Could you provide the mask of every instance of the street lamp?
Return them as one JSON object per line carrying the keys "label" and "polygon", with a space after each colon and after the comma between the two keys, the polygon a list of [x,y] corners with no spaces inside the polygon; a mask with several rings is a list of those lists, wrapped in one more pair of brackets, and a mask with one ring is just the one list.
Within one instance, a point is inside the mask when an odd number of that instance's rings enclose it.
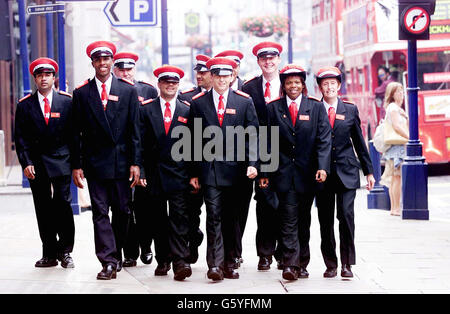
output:
{"label": "street lamp", "polygon": [[214,9],[211,2],[212,2],[212,0],[208,0],[208,4],[206,8],[205,12],[208,18],[209,24],[208,38],[209,46],[209,50],[210,50],[209,54],[212,55],[212,20],[214,13]]}

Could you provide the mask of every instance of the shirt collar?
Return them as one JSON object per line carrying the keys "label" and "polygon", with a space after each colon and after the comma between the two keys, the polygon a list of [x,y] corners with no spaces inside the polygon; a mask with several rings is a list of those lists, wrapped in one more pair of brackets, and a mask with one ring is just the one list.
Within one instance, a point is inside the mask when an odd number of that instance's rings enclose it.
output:
{"label": "shirt collar", "polygon": [[[107,91],[111,89],[110,88],[112,83],[112,76],[113,78],[112,72],[109,77],[105,82],[106,87]],[[95,78],[96,84],[99,90],[103,89],[102,88],[102,84],[103,84],[95,75]]]}
{"label": "shirt collar", "polygon": [[290,97],[286,95],[286,97],[288,108],[292,102],[295,102],[297,107],[297,109],[299,109],[302,99],[303,94],[300,94],[300,96],[296,98],[298,99],[293,100],[289,98]]}
{"label": "shirt collar", "polygon": [[328,104],[323,98],[323,101],[325,108],[328,114],[328,112],[329,108],[332,107],[336,110],[334,111],[337,112],[338,100],[338,98],[337,98],[334,104]]}
{"label": "shirt collar", "polygon": [[[220,94],[218,93],[213,89],[212,88],[213,92],[213,96],[214,102],[217,106],[219,102],[219,100]],[[229,89],[227,89],[227,91],[222,95],[224,99],[223,98],[224,106],[226,106],[226,105],[229,93]]]}
{"label": "shirt collar", "polygon": [[[50,105],[52,104],[53,92],[53,88],[48,95],[46,97],[48,100]],[[38,96],[39,102],[40,104],[44,102],[44,98],[45,98],[38,90]]]}

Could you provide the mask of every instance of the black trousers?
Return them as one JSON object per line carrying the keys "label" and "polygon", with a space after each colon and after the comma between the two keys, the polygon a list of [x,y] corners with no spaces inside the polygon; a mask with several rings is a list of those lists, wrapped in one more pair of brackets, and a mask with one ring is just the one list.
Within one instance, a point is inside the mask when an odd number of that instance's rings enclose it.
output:
{"label": "black trousers", "polygon": [[[130,182],[126,179],[107,179],[101,180],[93,178],[88,178],[89,191],[92,205],[92,215],[94,227],[95,247],[97,257],[102,265],[111,264],[116,265],[118,261],[122,259],[122,248],[124,247],[127,235],[130,213],[130,203],[131,195]],[[112,211],[112,221],[108,215],[110,207]]]}
{"label": "black trousers", "polygon": [[[155,212],[153,216],[154,221],[153,225],[155,228],[155,249],[156,253],[155,257],[159,265],[160,263],[173,261],[174,268],[185,264],[185,259],[189,256],[190,252],[188,247],[189,235],[189,217],[187,200],[188,196],[188,191],[175,191],[177,192],[163,193],[153,196],[154,208]],[[167,212],[167,203],[170,209]]]}
{"label": "black trousers", "polygon": [[40,237],[42,242],[43,253],[43,257],[56,258],[58,253],[70,253],[73,251],[75,230],[73,212],[70,204],[72,199],[70,190],[71,176],[64,176],[49,178],[45,170],[35,166],[36,175],[34,180],[29,180],[34,202],[36,215]]}
{"label": "black trousers", "polygon": [[[280,238],[280,221],[277,209],[270,205],[267,200],[267,195],[262,191],[257,182],[255,182],[256,217],[257,221],[256,243],[257,255],[260,257],[271,257],[273,254],[277,260],[281,260],[281,247],[279,246]],[[272,194],[276,192],[268,192]]]}
{"label": "black trousers", "polygon": [[202,188],[198,193],[194,194],[189,192],[187,195],[187,200],[189,220],[189,236],[188,234],[189,242],[189,246],[197,247],[200,246],[203,238],[203,233],[200,229],[200,222],[201,208],[203,204],[204,193]]}
{"label": "black trousers", "polygon": [[151,215],[152,214],[150,206],[152,199],[145,187],[135,186],[130,211],[131,213],[129,223],[127,238],[123,249],[125,258],[130,258],[135,260],[139,257],[140,251],[143,254],[151,252],[151,246],[153,239],[153,229],[151,225],[152,218]]}
{"label": "black trousers", "polygon": [[279,211],[280,211],[282,252],[282,261],[284,266],[299,267],[305,267],[309,264],[310,256],[309,242],[310,236],[311,208],[314,198],[314,193],[308,193],[305,194],[299,193],[294,190],[291,190],[285,193],[279,193],[280,202]]}
{"label": "black trousers", "polygon": [[205,185],[204,198],[206,206],[207,216],[206,222],[207,240],[207,263],[209,268],[213,267],[228,268],[233,267],[235,263],[235,259],[239,257],[238,245],[237,244],[240,240],[239,236],[240,232],[239,223],[239,209],[237,199],[239,192],[235,187],[216,187]]}
{"label": "black trousers", "polygon": [[332,268],[337,268],[336,245],[334,231],[334,225],[335,203],[337,210],[337,218],[339,222],[340,252],[341,264],[355,265],[355,255],[354,234],[355,230],[354,217],[354,200],[356,196],[356,189],[347,189],[343,184],[337,175],[332,173],[328,178],[322,189],[316,194],[316,202],[318,210],[321,234],[321,250],[324,261],[327,267]]}

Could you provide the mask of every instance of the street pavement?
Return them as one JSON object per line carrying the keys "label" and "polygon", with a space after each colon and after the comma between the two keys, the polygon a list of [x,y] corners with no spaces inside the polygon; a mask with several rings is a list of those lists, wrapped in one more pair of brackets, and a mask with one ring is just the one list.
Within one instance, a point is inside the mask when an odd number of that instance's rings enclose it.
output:
{"label": "street pavement", "polygon": [[[34,262],[41,258],[41,247],[31,194],[29,190],[20,188],[21,176],[20,168],[14,167],[8,180],[9,186],[0,188],[0,269],[0,293],[63,294],[248,294],[309,294],[313,293],[332,294],[395,294],[450,293],[450,196],[448,192],[450,187],[450,176],[429,178],[429,203],[430,221],[403,220],[399,217],[390,216],[387,210],[367,210],[367,191],[358,189],[355,207],[357,264],[353,268],[355,278],[344,281],[339,275],[331,280],[322,277],[325,268],[320,251],[320,236],[316,207],[312,211],[311,238],[311,260],[308,270],[311,277],[292,282],[284,281],[275,264],[270,271],[262,272],[256,270],[258,261],[255,245],[256,223],[254,200],[252,202],[243,242],[243,253],[244,263],[239,270],[240,279],[214,283],[206,278],[206,241],[201,245],[199,262],[192,266],[193,276],[182,282],[174,281],[172,271],[165,277],[154,277],[155,261],[150,265],[144,265],[138,260],[138,267],[122,269],[116,280],[99,281],[95,278],[101,267],[95,255],[92,216],[90,210],[75,216],[76,236],[73,256],[75,269],[64,269],[59,266],[47,269],[34,268]],[[205,215],[203,210],[202,230],[205,226]],[[338,236],[338,223],[335,232]]]}

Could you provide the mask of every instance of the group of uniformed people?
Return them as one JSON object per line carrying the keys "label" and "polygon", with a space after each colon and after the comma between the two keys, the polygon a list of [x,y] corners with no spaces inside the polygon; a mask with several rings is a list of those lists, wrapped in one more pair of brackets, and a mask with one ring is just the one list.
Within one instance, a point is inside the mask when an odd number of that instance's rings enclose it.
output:
{"label": "group of uniformed people", "polygon": [[[341,277],[352,277],[351,265],[355,265],[354,228],[354,199],[359,185],[359,168],[367,177],[367,189],[373,188],[372,166],[360,126],[359,114],[356,106],[337,97],[341,82],[341,72],[335,67],[322,68],[316,75],[318,86],[323,95],[322,101],[307,95],[306,72],[300,65],[290,64],[279,70],[282,46],[273,42],[262,42],[254,47],[253,53],[263,74],[244,83],[239,77],[239,66],[244,56],[240,51],[227,50],[212,58],[198,54],[195,69],[198,86],[179,93],[179,82],[184,76],[183,69],[165,64],[153,72],[158,81],[158,90],[148,83],[134,80],[138,55],[128,52],[116,53],[115,44],[105,41],[95,41],[87,47],[86,52],[95,70],[95,77],[84,82],[73,91],[73,95],[52,89],[59,64],[48,58],[39,58],[31,63],[30,70],[38,91],[19,100],[16,111],[15,136],[18,157],[31,186],[43,251],[42,259],[36,262],[35,267],[51,267],[59,264],[67,269],[75,266],[70,254],[73,250],[75,229],[71,207],[70,178],[80,188],[84,188],[86,177],[92,205],[96,255],[103,267],[96,277],[103,280],[115,279],[122,267],[136,267],[138,256],[144,264],[150,264],[154,256],[150,246],[154,240],[156,265],[155,276],[165,276],[173,266],[174,280],[183,280],[193,274],[190,265],[198,261],[198,249],[204,237],[200,227],[201,206],[206,206],[206,225],[208,278],[214,281],[239,278],[238,270],[242,262],[242,241],[252,195],[255,190],[257,224],[256,249],[259,257],[258,270],[269,270],[274,256],[283,278],[289,280],[308,277],[311,207],[315,198],[318,209],[322,243],[321,248],[326,266],[324,277],[336,277],[338,267],[334,229],[335,204],[339,221]],[[179,137],[172,132],[179,126],[187,127],[194,136],[195,120],[201,121],[201,135],[213,126],[221,129],[224,148],[230,142],[225,131],[227,127],[269,127],[268,149],[279,156],[279,167],[273,172],[260,171],[264,164],[252,148],[249,137],[245,137],[245,160],[239,159],[236,146],[231,157],[226,149],[213,159],[195,156],[188,159],[173,158],[172,150]],[[191,139],[200,141],[202,149],[209,144],[207,139]],[[275,135],[278,148],[270,146]],[[278,127],[279,132],[272,134],[273,127]]]}

